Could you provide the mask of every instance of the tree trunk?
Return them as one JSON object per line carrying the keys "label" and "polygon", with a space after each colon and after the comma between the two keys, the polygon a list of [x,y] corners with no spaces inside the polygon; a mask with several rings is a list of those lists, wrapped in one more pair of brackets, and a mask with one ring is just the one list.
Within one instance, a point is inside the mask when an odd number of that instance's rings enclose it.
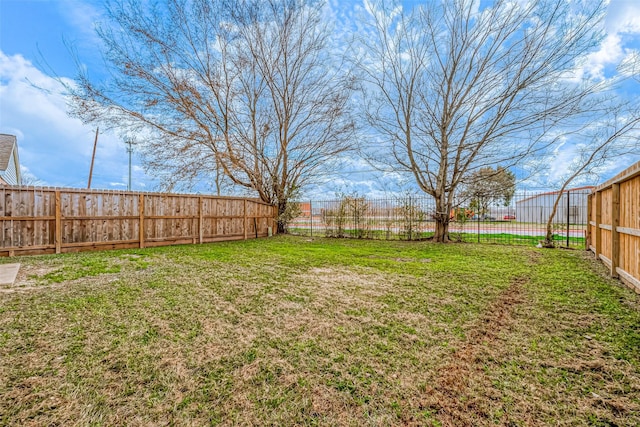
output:
{"label": "tree trunk", "polygon": [[279,201],[278,204],[277,230],[277,234],[284,234],[288,232],[288,221],[286,213],[287,205],[287,201]]}
{"label": "tree trunk", "polygon": [[545,240],[544,241],[543,246],[547,248],[551,248],[555,247],[553,240],[553,220],[556,214],[559,203],[563,195],[565,189],[567,185],[566,186],[566,182],[561,188],[555,200],[550,214],[547,220]]}
{"label": "tree trunk", "polygon": [[450,207],[444,194],[439,197],[436,197],[436,204],[435,223],[436,221],[435,233],[433,237],[434,242],[444,243],[450,241],[448,228],[450,220],[449,211],[450,213]]}

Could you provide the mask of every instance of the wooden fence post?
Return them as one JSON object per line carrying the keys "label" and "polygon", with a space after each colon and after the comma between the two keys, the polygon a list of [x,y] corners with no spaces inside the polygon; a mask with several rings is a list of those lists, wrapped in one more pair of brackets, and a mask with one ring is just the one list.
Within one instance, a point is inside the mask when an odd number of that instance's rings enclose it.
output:
{"label": "wooden fence post", "polygon": [[144,229],[144,195],[140,193],[139,198],[139,245],[140,249],[145,247],[144,236],[145,236]]}
{"label": "wooden fence post", "polygon": [[61,213],[61,194],[59,190],[56,190],[55,193],[55,253],[57,254],[61,253],[62,234]]}
{"label": "wooden fence post", "polygon": [[203,242],[203,198],[201,195],[199,198],[199,219],[198,224],[199,224],[198,229],[199,239],[198,237],[199,243],[200,244],[204,243]]}
{"label": "wooden fence post", "polygon": [[612,192],[611,215],[612,219],[611,230],[611,275],[615,278],[619,277],[617,270],[620,262],[620,237],[618,229],[620,220],[620,184],[615,182],[612,186]]}
{"label": "wooden fence post", "polygon": [[276,234],[278,229],[278,207],[279,206],[275,205],[273,207],[273,229],[274,234]]}
{"label": "wooden fence post", "polygon": [[244,228],[244,240],[247,240],[248,236],[247,223],[247,200],[245,199],[243,200],[244,212],[243,216]]}
{"label": "wooden fence post", "polygon": [[595,202],[596,206],[595,221],[595,256],[598,260],[600,257],[602,246],[602,235],[601,231],[602,211],[602,191],[596,191],[596,198]]}

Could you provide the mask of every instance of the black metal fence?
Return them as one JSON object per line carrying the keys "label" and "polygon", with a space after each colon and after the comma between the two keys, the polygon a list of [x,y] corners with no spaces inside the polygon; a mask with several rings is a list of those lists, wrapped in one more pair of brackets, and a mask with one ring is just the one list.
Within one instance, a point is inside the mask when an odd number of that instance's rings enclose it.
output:
{"label": "black metal fence", "polygon": [[[355,196],[343,196],[334,200],[298,202],[299,214],[290,224],[289,233],[309,236],[393,240],[421,240],[430,238],[435,230],[435,201],[431,196],[412,195],[380,199],[371,199]],[[449,230],[452,240],[474,242],[537,245],[545,238],[546,224],[559,192],[533,193],[516,193],[508,205],[489,199],[459,199],[449,213],[450,221]],[[557,244],[577,248],[584,248],[587,222],[587,199],[590,189],[563,191],[553,221],[553,237]]]}

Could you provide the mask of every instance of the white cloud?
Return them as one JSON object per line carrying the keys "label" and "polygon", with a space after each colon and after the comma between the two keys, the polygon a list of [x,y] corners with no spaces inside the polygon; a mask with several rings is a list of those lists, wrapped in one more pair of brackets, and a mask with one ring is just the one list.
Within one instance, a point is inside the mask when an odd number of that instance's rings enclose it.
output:
{"label": "white cloud", "polygon": [[640,2],[636,0],[611,0],[608,7],[605,22],[605,27],[608,33],[631,33],[636,34],[640,33]]}
{"label": "white cloud", "polygon": [[611,33],[606,36],[600,46],[600,49],[589,56],[586,62],[585,67],[587,74],[591,77],[599,79],[605,79],[605,67],[608,65],[615,65],[620,63],[626,55],[622,45],[621,37],[616,33]]}
{"label": "white cloud", "polygon": [[638,49],[638,39],[640,39],[640,1],[634,0],[611,0],[608,6],[604,24],[605,24],[606,35],[599,48],[599,50],[589,55],[583,69],[583,73],[588,76],[598,79],[602,79],[606,78],[606,71],[607,67],[614,67],[618,65],[631,55]]}
{"label": "white cloud", "polygon": [[[95,133],[95,128],[84,125],[79,119],[70,118],[67,114],[66,102],[60,82],[42,72],[21,55],[7,55],[0,50],[0,132],[17,135],[18,140],[20,163],[47,185],[78,187],[85,187],[87,183]],[[100,134],[92,182],[92,188],[109,188],[111,182],[122,182],[121,176],[128,171],[128,160],[124,144],[113,135]],[[136,174],[141,178],[147,178],[138,170]]]}
{"label": "white cloud", "polygon": [[102,19],[102,12],[90,2],[83,0],[58,0],[56,3],[61,15],[76,31],[76,35],[79,36],[77,40],[73,40],[79,42],[94,49],[100,40],[95,31],[96,24]]}
{"label": "white cloud", "polygon": [[[590,154],[588,143],[563,137],[561,143],[554,148],[553,152],[546,156],[533,159],[522,165],[524,169],[526,178],[518,184],[529,189],[558,189],[563,182],[576,170],[576,166],[580,165],[584,154],[581,150],[585,150]],[[597,159],[588,170],[571,181],[570,187],[578,187],[586,185],[596,185],[605,181],[640,160],[640,152],[634,155],[632,145],[620,140],[615,151],[620,154],[610,154],[609,158],[603,160]]]}

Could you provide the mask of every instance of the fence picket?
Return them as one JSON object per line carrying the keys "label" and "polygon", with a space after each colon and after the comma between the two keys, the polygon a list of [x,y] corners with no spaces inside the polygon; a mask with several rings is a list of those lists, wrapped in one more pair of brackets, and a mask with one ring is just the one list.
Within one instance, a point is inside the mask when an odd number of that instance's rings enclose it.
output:
{"label": "fence picket", "polygon": [[637,292],[640,293],[640,161],[596,188],[591,196],[592,202],[595,206],[589,213],[595,242],[588,248],[594,252],[597,259],[603,260],[610,270],[611,276],[620,278]]}
{"label": "fence picket", "polygon": [[[243,233],[242,223],[247,223],[247,212],[256,212],[255,216],[261,225],[257,231],[259,237],[267,236],[267,224],[273,219],[270,215],[271,210],[258,209],[266,204],[256,199],[199,195],[145,193],[36,187],[3,187],[0,192],[0,209],[3,237],[0,243],[0,256],[72,252],[91,250],[155,246],[186,243],[203,243],[241,238]],[[220,216],[224,217],[224,227],[216,228]]]}

